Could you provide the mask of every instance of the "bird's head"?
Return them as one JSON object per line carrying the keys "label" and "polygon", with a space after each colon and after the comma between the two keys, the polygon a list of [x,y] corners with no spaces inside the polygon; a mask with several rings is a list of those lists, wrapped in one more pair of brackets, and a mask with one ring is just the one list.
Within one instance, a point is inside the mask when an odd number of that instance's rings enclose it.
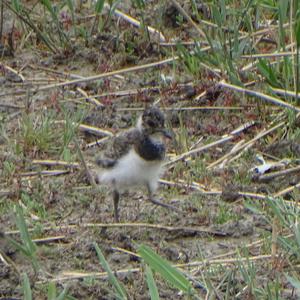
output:
{"label": "bird's head", "polygon": [[161,110],[157,107],[153,106],[150,107],[145,109],[142,115],[139,119],[138,122],[137,127],[146,134],[150,136],[157,136],[161,135],[171,139],[171,135],[168,131],[165,126],[165,117]]}

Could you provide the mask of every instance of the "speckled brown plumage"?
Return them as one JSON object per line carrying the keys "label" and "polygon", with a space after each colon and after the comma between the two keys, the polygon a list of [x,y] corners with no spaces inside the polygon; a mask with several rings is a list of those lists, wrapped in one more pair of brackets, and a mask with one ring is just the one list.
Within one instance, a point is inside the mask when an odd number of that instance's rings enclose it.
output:
{"label": "speckled brown plumage", "polygon": [[101,158],[98,158],[96,162],[100,167],[109,168],[114,166],[117,160],[127,154],[133,147],[135,150],[143,159],[152,161],[155,160],[163,160],[165,156],[165,146],[163,142],[151,138],[152,135],[160,132],[164,134],[165,132],[165,118],[162,112],[156,107],[152,107],[145,110],[142,115],[140,122],[136,127],[124,132],[113,138],[107,146]]}
{"label": "speckled brown plumage", "polygon": [[125,132],[113,138],[101,158],[97,160],[97,164],[103,168],[98,175],[98,182],[104,184],[110,185],[113,189],[113,193],[115,220],[118,221],[118,207],[120,190],[131,186],[144,185],[148,188],[149,200],[153,203],[170,208],[174,207],[160,202],[153,198],[156,189],[158,185],[158,181],[162,172],[162,166],[165,155],[165,145],[161,138],[163,136],[170,137],[165,128],[165,121],[164,114],[156,107],[151,107],[146,109],[138,120],[136,127]]}

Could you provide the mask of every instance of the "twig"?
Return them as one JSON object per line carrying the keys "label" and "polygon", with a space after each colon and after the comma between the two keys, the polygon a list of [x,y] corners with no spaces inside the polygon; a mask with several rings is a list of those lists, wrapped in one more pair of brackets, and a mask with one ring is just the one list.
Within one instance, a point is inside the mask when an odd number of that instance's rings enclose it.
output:
{"label": "twig", "polygon": [[142,257],[138,254],[134,252],[118,247],[111,247],[111,249],[116,251],[128,254],[137,258],[138,258]]}
{"label": "twig", "polygon": [[250,122],[238,127],[238,128],[230,133],[231,134],[226,135],[222,138],[209,144],[203,146],[184,153],[180,155],[168,162],[164,164],[164,166],[169,167],[176,163],[177,162],[185,159],[188,157],[193,156],[203,151],[213,147],[231,140],[238,134],[243,131],[247,129],[255,124],[255,122]]}
{"label": "twig", "polygon": [[0,190],[0,197],[10,196],[15,194],[15,191],[7,190]]}
{"label": "twig", "polygon": [[[35,282],[37,284],[43,284],[51,282],[60,282],[68,280],[72,280],[88,278],[90,277],[97,278],[102,279],[100,278],[106,279],[108,275],[107,272],[87,272],[69,271],[65,271],[61,273],[61,275],[55,278],[45,279]],[[141,268],[135,268],[131,269],[123,269],[115,271],[114,274],[118,276],[123,274],[140,272]]]}
{"label": "twig", "polygon": [[234,136],[230,136],[228,135],[218,140],[203,146],[189,151],[184,153],[165,163],[164,166],[169,168],[173,166],[176,163],[189,157],[192,157],[206,150],[229,141],[234,138]]}
{"label": "twig", "polygon": [[29,215],[30,215],[31,219],[37,221],[41,219],[36,215],[30,212],[30,211],[26,205],[21,201],[23,200],[20,200],[18,201],[20,205],[24,210],[28,211]]}
{"label": "twig", "polygon": [[[162,179],[158,181],[162,184],[170,186],[188,188],[201,192],[202,194],[209,195],[222,195],[223,191],[219,190],[205,190],[204,186],[201,185],[195,182],[189,183],[184,182],[183,180],[179,180],[178,182],[169,181]],[[244,197],[253,198],[263,200],[267,199],[268,197],[267,195],[255,193],[247,192],[237,192],[237,195]]]}
{"label": "twig", "polygon": [[185,181],[180,180],[177,182],[170,181],[168,180],[161,179],[160,178],[159,183],[169,186],[179,187],[186,188],[187,188],[199,191],[202,193],[206,193],[207,192],[203,189],[205,188],[200,186],[200,185],[195,182],[189,183],[183,182]]}
{"label": "twig", "polygon": [[[163,107],[163,110],[166,111],[188,111],[207,110],[222,110],[220,111],[229,110],[244,110],[245,108],[246,107],[236,106],[237,107],[231,106],[233,107],[225,106],[193,106],[191,107]],[[140,107],[139,107],[137,108],[120,108],[116,110],[118,111],[142,111],[145,109]]]}
{"label": "twig", "polygon": [[263,181],[267,181],[274,178],[278,177],[283,176],[297,172],[299,172],[300,170],[300,166],[296,166],[298,167],[294,167],[287,169],[270,173],[266,174],[264,174],[258,177],[258,180]]}
{"label": "twig", "polygon": [[[142,26],[140,22],[132,17],[117,9],[114,9],[113,12],[115,15],[125,20],[131,24],[139,28]],[[159,41],[161,42],[165,42],[166,40],[166,39],[162,33],[158,30],[150,26],[146,26],[146,27],[149,32],[150,33],[155,35],[159,37]],[[111,10],[111,6],[107,3],[105,3],[104,6],[105,7],[110,10]]]}
{"label": "twig", "polygon": [[264,94],[260,92],[255,91],[244,88],[234,85],[224,82],[226,81],[221,81],[219,84],[220,86],[229,88],[236,91],[246,93],[253,96],[258,97],[264,100],[283,107],[288,108],[297,112],[300,112],[300,108],[297,107],[293,105],[283,101],[280,99]]}
{"label": "twig", "polygon": [[18,269],[17,265],[16,265],[12,259],[3,252],[2,251],[0,247],[0,259],[4,264],[13,268],[18,275],[21,275],[19,270]]}
{"label": "twig", "polygon": [[88,132],[101,136],[103,136],[103,135],[112,137],[113,135],[114,134],[109,131],[105,130],[104,130],[97,127],[83,124],[80,124],[79,127],[80,130]]}
{"label": "twig", "polygon": [[78,153],[78,155],[85,170],[85,172],[91,185],[96,189],[97,189],[97,185],[94,178],[88,168],[82,153],[79,145],[76,138],[75,140],[74,138],[74,142]]}
{"label": "twig", "polygon": [[[101,129],[97,127],[84,124],[79,124],[73,123],[74,125],[78,125],[78,128],[83,131],[92,133],[93,134],[101,136],[114,136],[112,135],[114,134],[107,130]],[[66,120],[59,120],[61,121],[56,121],[53,123],[60,124],[65,124],[66,122]]]}
{"label": "twig", "polygon": [[249,59],[254,58],[254,59],[261,58],[269,58],[280,57],[293,56],[297,54],[296,52],[292,51],[286,51],[288,52],[283,52],[265,53],[255,54],[245,55],[241,55],[241,58],[245,59]]}
{"label": "twig", "polygon": [[43,176],[56,176],[66,174],[70,172],[70,170],[45,170],[41,171],[33,171],[21,173],[20,175],[24,177],[38,176],[42,175]]}
{"label": "twig", "polygon": [[293,91],[278,89],[270,87],[272,91],[276,93],[281,95],[288,96],[296,98],[296,97],[299,98],[300,98],[300,95],[299,94],[295,95],[297,94]]}
{"label": "twig", "polygon": [[[235,153],[245,148],[258,140],[281,127],[285,125],[285,122],[282,122],[267,130],[265,130],[259,133],[256,137],[245,143],[239,147],[235,149],[234,153]],[[214,167],[220,163],[224,160],[230,157],[233,153],[232,152],[225,154],[225,155],[209,165],[206,169],[210,169]]]}
{"label": "twig", "polygon": [[14,69],[6,65],[2,64],[1,65],[1,66],[17,76],[17,78],[18,76],[23,83],[25,80],[24,76],[20,73]]}
{"label": "twig", "polygon": [[[135,89],[107,92],[101,94],[97,94],[93,95],[93,98],[101,98],[110,96],[115,97],[120,97],[125,96],[136,95],[141,93],[150,92],[159,92],[161,87],[157,86],[153,86],[155,87],[147,87]],[[70,99],[68,98],[65,100],[77,101],[81,101],[87,98],[85,97],[78,97]]]}
{"label": "twig", "polygon": [[196,30],[199,33],[201,37],[206,38],[206,36],[202,29],[198,26],[186,12],[176,0],[171,0],[171,1],[177,9],[183,16]]}
{"label": "twig", "polygon": [[74,162],[72,163],[67,162],[63,161],[53,160],[34,160],[33,159],[32,164],[42,165],[51,166],[62,166],[72,168],[79,168],[79,163]]}
{"label": "twig", "polygon": [[[69,225],[50,226],[48,227],[46,226],[42,228],[42,231],[49,231],[53,230],[55,231],[60,230],[58,231],[65,230],[78,230],[81,228],[144,228],[160,230],[164,230],[170,232],[175,232],[180,231],[211,235],[219,236],[223,236],[227,234],[220,232],[197,227],[175,227],[164,225],[159,224],[139,223],[84,223],[76,225],[75,224]],[[13,231],[8,231],[4,233],[7,235],[19,234],[20,230],[15,230]],[[33,231],[35,229],[28,228],[29,232]]]}
{"label": "twig", "polygon": [[109,140],[110,140],[110,136],[108,136],[103,138],[102,138],[94,142],[92,142],[86,145],[86,148],[90,148],[104,143]]}
{"label": "twig", "polygon": [[84,77],[77,74],[74,74],[60,71],[40,66],[36,66],[36,65],[29,64],[28,66],[32,69],[37,70],[35,69],[40,70],[53,73],[54,74],[65,77],[70,78],[76,79],[80,79],[84,78]]}
{"label": "twig", "polygon": [[157,67],[162,65],[167,64],[179,59],[179,56],[175,56],[171,58],[169,58],[155,62],[146,64],[139,66],[130,67],[104,73],[87,77],[86,77],[82,79],[78,79],[67,81],[60,83],[52,84],[37,88],[36,91],[43,91],[55,88],[63,87],[86,82],[89,82],[109,77],[116,75],[124,74],[137,71],[144,70],[148,68]]}
{"label": "twig", "polygon": [[67,237],[63,235],[59,235],[61,236],[46,237],[46,238],[33,239],[32,241],[36,243],[42,244],[54,242],[61,241],[59,240],[63,240]]}
{"label": "twig", "polygon": [[291,186],[289,186],[289,187],[282,190],[273,195],[275,197],[280,197],[291,192],[295,189],[300,188],[300,182],[295,185]]}
{"label": "twig", "polygon": [[26,107],[24,106],[17,105],[10,103],[2,103],[4,102],[0,103],[0,107],[5,107],[15,109],[23,109]]}
{"label": "twig", "polygon": [[[233,264],[246,261],[254,261],[273,258],[271,255],[259,255],[261,256],[245,257],[241,257],[236,259],[212,260],[206,260],[199,262],[192,262],[192,263],[173,265],[178,268],[182,268],[194,266],[201,267],[206,266],[211,264],[215,264],[224,265]],[[42,284],[52,282],[59,282],[68,280],[81,279],[88,278],[89,277],[106,279],[108,275],[107,272],[82,272],[68,271],[64,271],[59,277],[48,279],[37,281],[36,284]],[[141,268],[133,268],[129,269],[123,269],[115,271],[115,274],[118,276],[123,274],[132,273],[136,273],[141,271]]]}
{"label": "twig", "polygon": [[[231,154],[235,153],[236,149],[237,149],[242,146],[245,142],[245,140],[243,139],[239,141],[238,141],[232,148],[229,152],[228,154],[233,153]],[[224,168],[226,163],[227,163],[237,158],[237,156],[234,157],[233,157],[229,160],[230,159],[226,159],[220,164],[220,168]],[[241,152],[239,155],[240,155],[243,153]]]}
{"label": "twig", "polygon": [[257,256],[247,257],[242,257],[223,259],[218,259],[210,260],[212,259],[205,260],[198,262],[193,262],[186,264],[188,267],[195,266],[200,266],[214,264],[221,264],[223,265],[237,263],[247,261],[253,261],[265,259],[271,259],[272,257],[272,255],[261,255]]}
{"label": "twig", "polygon": [[97,100],[97,99],[92,96],[89,96],[85,91],[78,87],[77,88],[76,90],[83,95],[84,95],[86,100],[95,105],[98,107],[104,107],[104,105]]}

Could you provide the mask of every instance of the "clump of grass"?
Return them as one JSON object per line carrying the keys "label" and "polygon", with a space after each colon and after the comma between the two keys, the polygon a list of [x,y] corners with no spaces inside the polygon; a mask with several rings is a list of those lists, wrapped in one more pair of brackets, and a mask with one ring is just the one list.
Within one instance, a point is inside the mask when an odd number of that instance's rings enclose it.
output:
{"label": "clump of grass", "polygon": [[19,154],[22,153],[26,156],[34,157],[43,154],[55,155],[67,161],[72,161],[73,156],[69,146],[73,139],[77,131],[78,126],[85,114],[85,111],[79,111],[72,115],[65,110],[63,110],[63,122],[61,125],[61,121],[57,123],[58,119],[61,115],[57,115],[57,113],[51,110],[48,110],[40,114],[32,113],[24,113],[20,122],[20,130],[18,138],[18,142],[16,146],[16,150]]}
{"label": "clump of grass", "polygon": [[239,216],[231,210],[229,205],[225,203],[220,202],[220,204],[217,209],[216,215],[214,217],[213,223],[216,224],[223,224],[229,221],[238,221],[240,218],[240,216]]}
{"label": "clump of grass", "polygon": [[20,233],[21,241],[23,243],[20,243],[11,238],[7,237],[7,238],[11,244],[25,256],[30,262],[35,272],[38,272],[40,269],[40,264],[37,258],[36,251],[37,253],[37,247],[35,243],[33,242],[29,233],[27,225],[24,216],[23,210],[20,205],[15,205],[15,218],[17,227]]}
{"label": "clump of grass", "polygon": [[43,202],[44,200],[43,196],[45,192],[44,190],[40,190],[39,192],[38,190],[32,195],[27,194],[29,193],[23,192],[21,194],[21,199],[28,209],[29,211],[33,211],[36,214],[42,219],[44,220],[48,215]]}
{"label": "clump of grass", "polygon": [[[150,248],[144,245],[141,245],[138,250],[139,255],[140,255],[146,264],[146,269],[145,273],[150,295],[151,299],[159,299],[159,292],[154,279],[153,272],[154,271],[161,275],[167,282],[179,290],[185,293],[189,297],[193,296],[198,299],[193,288],[191,283],[181,271],[175,267],[174,267],[167,261],[157,254]],[[115,296],[120,299],[128,299],[128,295],[123,285],[121,284],[113,273],[103,254],[98,245],[94,242],[94,246],[101,264],[105,270],[108,274],[108,278],[114,289],[116,294]]]}
{"label": "clump of grass", "polygon": [[[49,300],[65,300],[63,299],[70,300],[74,300],[76,299],[68,294],[69,289],[68,285],[64,287],[64,289],[59,293],[57,290],[56,284],[53,282],[49,282],[49,283],[46,288],[47,292],[47,298],[43,298]],[[27,274],[25,272],[23,275],[22,287],[23,295],[23,299],[26,300],[30,300],[34,299],[29,279]]]}
{"label": "clump of grass", "polygon": [[57,150],[55,142],[59,137],[54,129],[55,126],[54,121],[54,117],[50,114],[43,114],[39,116],[35,114],[24,114],[20,122],[20,136],[19,140],[23,151],[26,154],[33,154],[33,156],[35,152],[43,152],[53,153]]}

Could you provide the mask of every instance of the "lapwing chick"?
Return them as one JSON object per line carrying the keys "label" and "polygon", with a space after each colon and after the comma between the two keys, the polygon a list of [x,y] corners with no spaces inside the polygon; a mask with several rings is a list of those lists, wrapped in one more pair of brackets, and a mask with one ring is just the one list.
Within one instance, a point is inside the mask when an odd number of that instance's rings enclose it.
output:
{"label": "lapwing chick", "polygon": [[153,106],[145,109],[143,113],[139,118],[135,127],[114,137],[102,157],[95,162],[102,168],[98,174],[98,180],[100,184],[106,184],[111,186],[113,191],[114,213],[115,221],[119,222],[119,213],[118,206],[121,192],[125,189],[135,186],[146,186],[149,196],[149,200],[153,203],[167,208],[176,209],[172,206],[161,202],[154,198],[154,194],[158,186],[158,181],[162,173],[162,167],[165,157],[166,148],[164,141],[164,137],[171,138],[170,134],[165,127],[165,116],[159,108]]}

